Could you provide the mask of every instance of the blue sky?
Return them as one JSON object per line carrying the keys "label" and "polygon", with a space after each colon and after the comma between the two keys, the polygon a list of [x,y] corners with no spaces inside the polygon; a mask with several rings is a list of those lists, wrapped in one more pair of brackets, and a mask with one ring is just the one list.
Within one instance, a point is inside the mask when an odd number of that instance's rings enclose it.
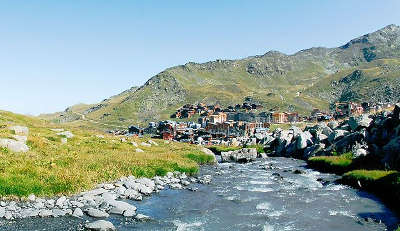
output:
{"label": "blue sky", "polygon": [[337,47],[356,37],[374,31],[392,23],[400,25],[400,1],[396,0],[334,0],[240,1],[236,0],[166,1],[133,1],[88,0],[82,1],[0,0],[0,109],[27,114],[36,114],[63,110],[68,106],[79,103],[94,103],[131,87],[140,85],[165,68],[189,62],[204,62],[217,59],[235,59],[265,53],[269,50],[276,50],[289,54],[314,46]]}

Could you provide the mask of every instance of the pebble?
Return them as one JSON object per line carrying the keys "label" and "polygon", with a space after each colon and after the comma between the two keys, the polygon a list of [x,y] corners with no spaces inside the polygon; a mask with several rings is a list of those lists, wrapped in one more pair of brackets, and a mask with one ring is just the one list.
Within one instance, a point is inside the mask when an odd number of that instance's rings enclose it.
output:
{"label": "pebble", "polygon": [[82,217],[84,215],[81,209],[80,208],[76,208],[73,213],[72,215],[76,217]]}

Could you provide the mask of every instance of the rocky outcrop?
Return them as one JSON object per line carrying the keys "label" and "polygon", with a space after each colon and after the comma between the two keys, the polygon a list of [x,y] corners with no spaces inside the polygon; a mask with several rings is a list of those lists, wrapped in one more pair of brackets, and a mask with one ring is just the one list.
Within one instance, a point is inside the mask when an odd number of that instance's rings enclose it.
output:
{"label": "rocky outcrop", "polygon": [[8,128],[16,134],[11,137],[14,139],[6,138],[0,138],[0,147],[8,149],[9,151],[16,152],[25,152],[29,151],[29,147],[26,144],[28,137],[29,133],[29,129],[27,127],[23,126],[13,126]]}
{"label": "rocky outcrop", "polygon": [[380,160],[380,164],[385,167],[391,169],[400,169],[400,105],[396,105],[392,113],[383,112],[377,115],[369,115],[365,114],[352,117],[342,122],[332,121],[326,124],[322,123],[312,126],[306,127],[303,131],[295,127],[285,130],[278,129],[272,134],[265,137],[259,142],[271,153],[268,155],[300,158],[307,159],[314,156],[325,155],[338,155],[351,152],[354,158],[361,158],[370,157],[376,160]]}
{"label": "rocky outcrop", "polygon": [[226,152],[221,152],[221,156],[222,162],[232,162],[245,163],[250,162],[256,160],[257,156],[257,150],[254,148],[244,148],[239,150]]}

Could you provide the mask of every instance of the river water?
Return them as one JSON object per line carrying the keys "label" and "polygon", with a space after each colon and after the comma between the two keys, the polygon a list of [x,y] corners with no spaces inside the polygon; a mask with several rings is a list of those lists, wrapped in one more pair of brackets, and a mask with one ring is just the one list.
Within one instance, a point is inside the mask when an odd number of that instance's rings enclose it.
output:
{"label": "river water", "polygon": [[[132,202],[138,208],[138,212],[150,216],[152,220],[144,222],[138,222],[118,216],[113,216],[108,219],[120,230],[227,230],[231,231],[240,230],[258,230],[271,231],[300,230],[315,231],[319,230],[330,231],[344,230],[343,231],[393,230],[399,221],[395,214],[386,207],[373,195],[341,185],[329,183],[336,179],[335,175],[321,173],[305,168],[305,162],[286,158],[268,158],[268,159],[247,164],[221,164],[217,167],[213,166],[202,167],[201,174],[208,174],[213,176],[212,184],[206,185],[194,185],[199,191],[179,190],[164,190],[147,198],[140,202]],[[27,219],[10,222],[3,221],[0,230],[79,230],[88,218],[82,219],[63,217],[65,218]],[[295,169],[300,170],[300,174],[293,173]]]}

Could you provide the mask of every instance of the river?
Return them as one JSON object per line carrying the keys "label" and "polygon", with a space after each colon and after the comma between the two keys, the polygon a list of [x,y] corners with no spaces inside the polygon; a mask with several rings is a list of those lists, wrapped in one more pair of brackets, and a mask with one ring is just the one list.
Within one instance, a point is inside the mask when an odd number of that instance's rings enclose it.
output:
{"label": "river", "polygon": [[[199,189],[195,192],[187,190],[165,190],[146,198],[140,202],[129,202],[138,207],[138,212],[150,216],[152,220],[144,222],[138,222],[118,216],[112,216],[108,219],[120,230],[226,230],[231,231],[242,230],[287,231],[292,230],[323,231],[364,231],[393,230],[399,221],[395,214],[386,207],[374,196],[368,193],[345,186],[332,183],[338,176],[330,174],[325,174],[305,168],[305,161],[283,158],[270,158],[247,164],[221,164],[217,167],[213,166],[203,166],[200,173],[214,176],[210,185],[194,185]],[[27,219],[12,221],[2,221],[0,230],[80,230],[86,219],[93,220],[87,217],[83,220],[77,218],[63,217],[65,218]],[[300,170],[295,175],[294,170]]]}

